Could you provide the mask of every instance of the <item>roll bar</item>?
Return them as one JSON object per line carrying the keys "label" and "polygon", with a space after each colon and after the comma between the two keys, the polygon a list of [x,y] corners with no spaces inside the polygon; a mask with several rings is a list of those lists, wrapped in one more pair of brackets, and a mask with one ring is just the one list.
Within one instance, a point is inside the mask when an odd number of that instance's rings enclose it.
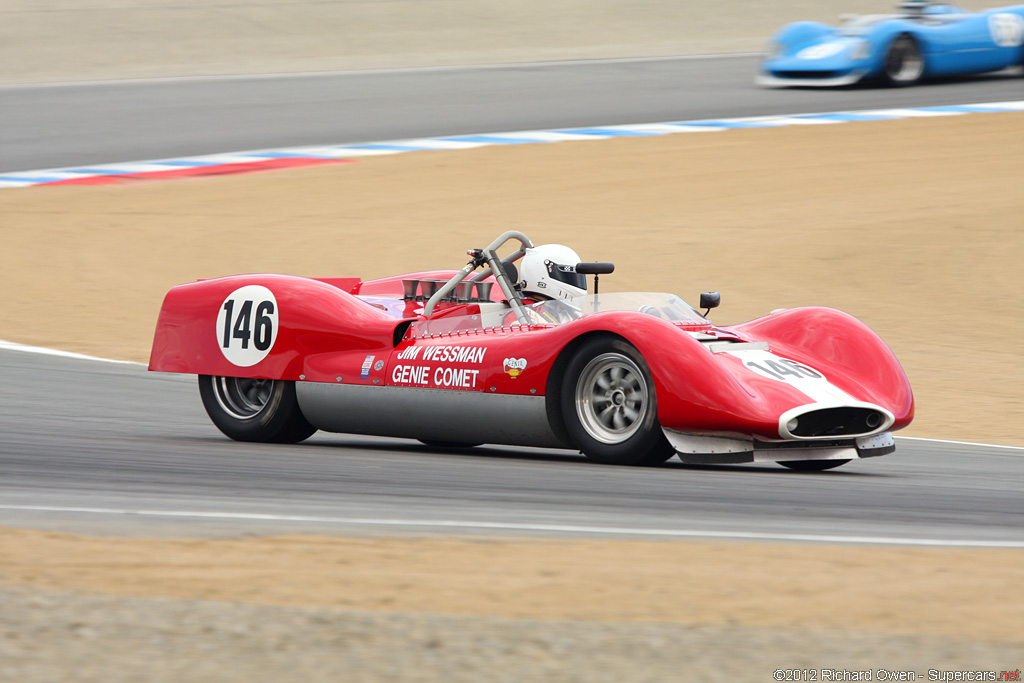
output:
{"label": "roll bar", "polygon": [[[531,240],[520,231],[506,231],[484,249],[473,249],[466,252],[474,258],[457,273],[435,293],[431,296],[424,308],[424,315],[430,317],[436,304],[443,300],[461,282],[477,268],[486,264],[486,268],[471,279],[474,283],[493,274],[498,284],[509,303],[520,324],[528,324],[528,318],[518,292],[514,288],[514,283],[510,282],[501,263],[513,263],[522,258],[526,250],[533,247]],[[497,250],[513,239],[520,243],[519,249],[502,259],[497,257]]]}

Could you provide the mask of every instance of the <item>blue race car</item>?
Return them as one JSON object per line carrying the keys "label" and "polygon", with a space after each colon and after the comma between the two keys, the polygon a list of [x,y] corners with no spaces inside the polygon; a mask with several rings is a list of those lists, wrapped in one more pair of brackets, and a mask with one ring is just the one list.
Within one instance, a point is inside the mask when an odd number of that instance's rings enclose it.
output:
{"label": "blue race car", "polygon": [[846,17],[838,28],[815,22],[796,22],[783,27],[771,40],[757,79],[757,84],[772,86],[828,86],[847,85],[867,79],[878,79],[890,85],[903,86],[914,84],[924,78],[991,72],[1018,65],[1024,66],[1024,5],[1016,5],[973,13],[949,4],[919,0],[897,4],[899,14]]}

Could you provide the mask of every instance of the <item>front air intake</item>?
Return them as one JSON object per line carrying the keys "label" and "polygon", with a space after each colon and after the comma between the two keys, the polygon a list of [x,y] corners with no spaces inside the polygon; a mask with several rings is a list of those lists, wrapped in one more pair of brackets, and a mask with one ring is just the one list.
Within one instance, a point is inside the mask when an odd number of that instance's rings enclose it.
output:
{"label": "front air intake", "polygon": [[889,425],[891,418],[888,414],[876,408],[867,407],[843,406],[808,411],[791,417],[782,426],[792,436],[798,438],[814,438],[848,436],[859,436],[874,433]]}

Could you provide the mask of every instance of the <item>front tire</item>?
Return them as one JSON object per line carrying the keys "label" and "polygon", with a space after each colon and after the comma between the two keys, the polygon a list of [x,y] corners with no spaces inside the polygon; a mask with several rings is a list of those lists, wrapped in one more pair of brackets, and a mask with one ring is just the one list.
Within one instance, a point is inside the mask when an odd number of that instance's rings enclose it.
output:
{"label": "front tire", "polygon": [[657,406],[654,382],[644,358],[633,346],[622,340],[599,336],[586,342],[578,349],[566,368],[561,389],[560,404],[566,430],[572,442],[592,461],[603,464],[626,465],[657,465],[671,458],[676,453],[665,437],[657,420]]}
{"label": "front tire", "polygon": [[237,441],[276,443],[297,443],[306,439],[318,430],[304,418],[299,408],[293,381],[211,376],[199,376],[199,389],[204,406],[213,423],[227,436]]}
{"label": "front tire", "polygon": [[886,53],[883,71],[883,77],[886,83],[892,86],[902,87],[917,84],[921,79],[925,70],[925,64],[920,47],[916,40],[909,34],[903,34],[896,37],[890,45]]}

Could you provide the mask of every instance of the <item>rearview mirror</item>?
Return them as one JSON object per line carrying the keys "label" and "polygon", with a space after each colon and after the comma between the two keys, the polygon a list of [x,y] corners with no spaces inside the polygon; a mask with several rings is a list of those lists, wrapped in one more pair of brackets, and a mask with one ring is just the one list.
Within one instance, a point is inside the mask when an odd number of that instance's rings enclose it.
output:
{"label": "rearview mirror", "polygon": [[576,271],[578,274],[591,275],[609,274],[613,272],[615,267],[613,263],[609,262],[584,262],[576,264]]}
{"label": "rearview mirror", "polygon": [[700,294],[700,308],[708,310],[719,307],[721,297],[719,292],[705,292]]}

